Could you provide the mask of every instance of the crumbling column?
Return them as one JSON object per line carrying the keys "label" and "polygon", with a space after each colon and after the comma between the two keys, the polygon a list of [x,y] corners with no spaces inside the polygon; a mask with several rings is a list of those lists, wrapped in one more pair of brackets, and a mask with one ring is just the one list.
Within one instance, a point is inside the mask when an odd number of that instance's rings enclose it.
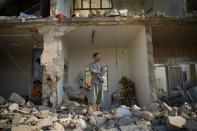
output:
{"label": "crumbling column", "polygon": [[157,98],[156,92],[155,81],[154,65],[153,49],[152,34],[152,30],[151,26],[147,26],[146,29],[146,38],[147,48],[148,64],[149,74],[148,78],[149,76],[149,81],[150,95],[151,101],[154,102]]}
{"label": "crumbling column", "polygon": [[62,43],[60,40],[60,39],[64,34],[65,28],[61,27],[49,26],[47,26],[40,29],[39,30],[40,34],[42,34],[44,38],[43,48],[43,52],[41,58],[41,63],[43,66],[43,78],[42,91],[42,95],[43,105],[55,107],[57,104],[57,84],[64,70],[64,60],[62,60],[61,55],[63,49],[62,48]]}

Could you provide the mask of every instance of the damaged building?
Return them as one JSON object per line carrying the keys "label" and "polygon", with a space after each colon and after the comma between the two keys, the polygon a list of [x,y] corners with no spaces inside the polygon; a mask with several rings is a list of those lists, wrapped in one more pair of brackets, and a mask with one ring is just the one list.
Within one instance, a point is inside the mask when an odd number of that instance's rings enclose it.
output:
{"label": "damaged building", "polygon": [[125,77],[131,80],[135,85],[135,92],[132,101],[143,109],[149,108],[151,104],[159,101],[163,101],[172,106],[179,106],[185,103],[195,103],[197,100],[197,40],[196,36],[197,32],[197,2],[194,0],[57,0],[36,0],[32,1],[24,0],[19,1],[13,0],[0,0],[0,86],[0,95],[8,100],[13,91],[23,97],[26,101],[30,101],[37,105],[42,105],[48,107],[56,108],[67,100],[67,97],[83,101],[84,97],[82,86],[87,73],[88,64],[92,59],[93,52],[100,52],[102,56],[102,61],[105,70],[103,88],[103,98],[102,103],[104,108],[108,109],[122,105],[122,101],[129,98],[120,95],[121,89],[120,80]]}

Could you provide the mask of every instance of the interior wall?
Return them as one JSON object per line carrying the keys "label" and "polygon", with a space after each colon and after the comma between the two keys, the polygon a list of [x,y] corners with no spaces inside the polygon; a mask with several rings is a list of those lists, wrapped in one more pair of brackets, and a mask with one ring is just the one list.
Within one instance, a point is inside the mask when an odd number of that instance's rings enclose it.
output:
{"label": "interior wall", "polygon": [[129,64],[130,78],[134,81],[136,85],[136,89],[137,99],[141,107],[146,106],[150,103],[150,95],[149,84],[148,63],[147,48],[145,31],[145,27],[144,26],[140,26],[141,30],[136,34],[135,38],[131,42],[129,46]]}
{"label": "interior wall", "polygon": [[108,66],[108,74],[109,72],[108,81],[108,91],[104,92],[104,99],[105,99],[104,103],[107,107],[108,106],[111,104],[111,94],[119,89],[119,82],[122,76],[126,76],[129,77],[128,62],[128,49],[126,48],[103,48],[99,49],[70,49],[69,58],[69,84],[72,88],[74,93],[75,92],[79,92],[79,85],[77,81],[78,74],[84,72],[85,66],[86,66],[91,62],[93,61],[92,54],[96,52],[100,52],[101,54],[102,59],[101,60],[103,64],[103,65]]}
{"label": "interior wall", "polygon": [[32,61],[32,54],[27,54],[23,55],[14,55],[13,57],[14,59],[17,63],[21,67],[23,71],[16,66],[11,60],[8,56],[0,57],[0,95],[5,97],[7,98],[12,94],[10,93],[15,92],[21,95],[23,95],[28,96],[31,90],[31,84],[32,84],[30,79],[31,75]]}

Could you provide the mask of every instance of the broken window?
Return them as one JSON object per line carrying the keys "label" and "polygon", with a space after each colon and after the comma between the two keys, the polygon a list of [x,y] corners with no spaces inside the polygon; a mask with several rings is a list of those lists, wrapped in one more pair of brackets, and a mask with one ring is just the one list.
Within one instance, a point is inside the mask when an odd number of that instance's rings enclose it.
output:
{"label": "broken window", "polygon": [[97,9],[112,9],[112,0],[74,0],[74,5],[73,9],[76,10],[90,10],[94,9],[92,10]]}

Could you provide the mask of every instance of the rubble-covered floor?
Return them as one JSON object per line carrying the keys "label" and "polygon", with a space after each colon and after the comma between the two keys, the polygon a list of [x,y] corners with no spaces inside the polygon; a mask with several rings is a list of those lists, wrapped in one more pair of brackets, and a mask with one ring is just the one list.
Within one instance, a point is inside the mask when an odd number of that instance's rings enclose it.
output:
{"label": "rubble-covered floor", "polygon": [[86,111],[87,106],[83,104],[78,103],[74,101],[64,100],[64,103],[56,108],[52,108],[41,106],[35,105],[29,101],[27,102],[19,95],[16,93],[12,93],[12,94],[7,101],[2,97],[0,97],[0,129],[5,130],[19,131],[23,130],[26,131],[49,130],[53,130],[58,131],[62,130],[79,131],[83,130],[86,131],[137,131],[147,131],[152,130],[156,131],[177,130],[197,130],[197,104],[185,104],[180,107],[169,107],[165,102],[157,103],[153,103],[147,108],[142,109],[134,104],[132,107],[121,106],[116,108],[111,107],[108,111],[96,111],[92,110],[89,114]]}

